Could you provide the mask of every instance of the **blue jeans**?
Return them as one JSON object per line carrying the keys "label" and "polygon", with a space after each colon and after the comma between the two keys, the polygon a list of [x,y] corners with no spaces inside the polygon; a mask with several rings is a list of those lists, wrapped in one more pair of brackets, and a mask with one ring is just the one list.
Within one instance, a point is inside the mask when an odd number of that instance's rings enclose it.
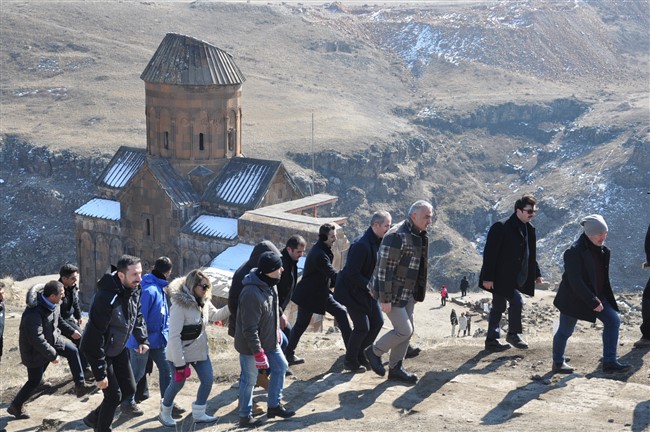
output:
{"label": "blue jeans", "polygon": [[498,339],[500,335],[500,323],[503,313],[508,309],[508,333],[514,334],[518,334],[522,333],[522,310],[524,302],[519,291],[515,290],[513,297],[509,299],[493,292],[492,307],[489,314],[487,336],[487,340],[491,340]]}
{"label": "blue jeans", "polygon": [[[252,415],[253,395],[253,389],[257,379],[258,371],[255,365],[255,356],[240,354],[240,364],[241,370],[239,392],[239,417],[247,417]],[[270,378],[268,390],[268,407],[277,407],[281,404],[285,375],[288,365],[287,360],[277,344],[275,350],[271,352],[266,352],[270,368]]]}
{"label": "blue jeans", "polygon": [[[209,396],[213,383],[213,370],[209,356],[206,360],[190,363],[198,377],[200,382],[195,403],[197,405],[205,405]],[[163,404],[168,407],[174,403],[174,399],[178,392],[184,387],[185,379],[183,380],[179,382],[172,379],[164,393]]]}
{"label": "blue jeans", "polygon": [[[602,302],[604,309],[600,312],[596,313],[597,317],[604,325],[602,337],[603,343],[603,363],[609,363],[617,361],[617,347],[619,334],[620,318],[618,314],[606,300]],[[577,323],[577,319],[561,312],[558,329],[553,339],[553,361],[559,365],[564,362],[564,355],[568,339],[572,334]]]}
{"label": "blue jeans", "polygon": [[[165,348],[149,349],[145,354],[139,354],[133,349],[129,349],[130,360],[135,382],[138,383],[145,374],[147,363],[150,357],[158,368],[159,374],[159,384],[161,397],[164,397],[165,391],[171,381],[172,373],[171,363],[166,359]],[[124,404],[131,404],[135,403],[135,393],[130,400],[124,402]]]}

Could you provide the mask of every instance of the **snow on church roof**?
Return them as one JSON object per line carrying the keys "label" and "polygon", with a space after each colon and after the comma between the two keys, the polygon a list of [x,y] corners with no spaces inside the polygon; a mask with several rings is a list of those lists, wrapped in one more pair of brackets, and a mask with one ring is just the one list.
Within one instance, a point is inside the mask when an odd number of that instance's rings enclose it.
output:
{"label": "snow on church roof", "polygon": [[210,215],[201,215],[191,223],[189,228],[185,231],[194,234],[198,234],[211,237],[232,240],[237,237],[237,219],[233,218],[227,218]]}
{"label": "snow on church roof", "polygon": [[75,213],[84,216],[105,219],[117,221],[121,219],[120,203],[116,201],[98,198],[94,198],[76,210]]}
{"label": "snow on church roof", "polygon": [[113,188],[123,188],[128,182],[145,163],[146,153],[144,149],[133,148],[125,146],[121,146],[111,160],[99,179],[98,185]]}
{"label": "snow on church roof", "polygon": [[280,161],[263,160],[250,158],[239,157],[231,159],[218,175],[209,185],[204,194],[202,199],[219,205],[234,206],[246,210],[257,208],[262,201],[281,165]]}

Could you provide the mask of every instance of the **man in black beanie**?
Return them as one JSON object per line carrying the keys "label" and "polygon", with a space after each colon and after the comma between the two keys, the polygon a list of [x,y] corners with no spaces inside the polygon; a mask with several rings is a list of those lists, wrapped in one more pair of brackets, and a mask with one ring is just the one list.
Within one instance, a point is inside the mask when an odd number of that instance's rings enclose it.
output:
{"label": "man in black beanie", "polygon": [[282,404],[282,392],[288,363],[280,347],[280,337],[278,295],[275,287],[279,281],[283,270],[281,256],[277,253],[268,251],[260,255],[257,266],[243,280],[243,288],[239,298],[239,305],[235,330],[235,348],[240,354],[240,362],[241,370],[239,392],[239,427],[256,427],[260,422],[252,417],[253,399],[253,389],[257,379],[258,369],[271,369],[268,391],[268,401],[267,418],[277,417],[286,418],[293,416],[296,412],[286,409]]}

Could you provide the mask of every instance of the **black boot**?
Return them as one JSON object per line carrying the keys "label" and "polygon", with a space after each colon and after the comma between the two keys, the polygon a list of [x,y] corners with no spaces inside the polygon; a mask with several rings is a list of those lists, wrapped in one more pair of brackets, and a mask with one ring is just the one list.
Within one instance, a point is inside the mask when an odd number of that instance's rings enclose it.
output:
{"label": "black boot", "polygon": [[399,361],[395,367],[389,368],[388,379],[391,380],[401,381],[410,384],[415,384],[418,379],[417,375],[407,371],[402,367],[402,361]]}

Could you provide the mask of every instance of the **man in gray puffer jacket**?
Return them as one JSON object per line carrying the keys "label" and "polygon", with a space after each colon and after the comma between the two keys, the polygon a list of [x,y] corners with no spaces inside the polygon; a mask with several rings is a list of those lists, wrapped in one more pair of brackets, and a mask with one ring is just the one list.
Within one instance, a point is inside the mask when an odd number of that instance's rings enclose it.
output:
{"label": "man in gray puffer jacket", "polygon": [[241,374],[239,392],[239,427],[255,427],[258,423],[252,416],[252,406],[253,388],[257,379],[257,369],[270,369],[270,379],[268,391],[268,418],[280,417],[285,418],[293,416],[295,412],[286,409],[281,403],[285,374],[288,367],[287,361],[280,347],[280,335],[278,297],[275,287],[279,281],[283,270],[281,256],[271,251],[261,254],[256,267],[243,280],[244,287],[240,295],[235,335],[235,348],[240,354]]}

